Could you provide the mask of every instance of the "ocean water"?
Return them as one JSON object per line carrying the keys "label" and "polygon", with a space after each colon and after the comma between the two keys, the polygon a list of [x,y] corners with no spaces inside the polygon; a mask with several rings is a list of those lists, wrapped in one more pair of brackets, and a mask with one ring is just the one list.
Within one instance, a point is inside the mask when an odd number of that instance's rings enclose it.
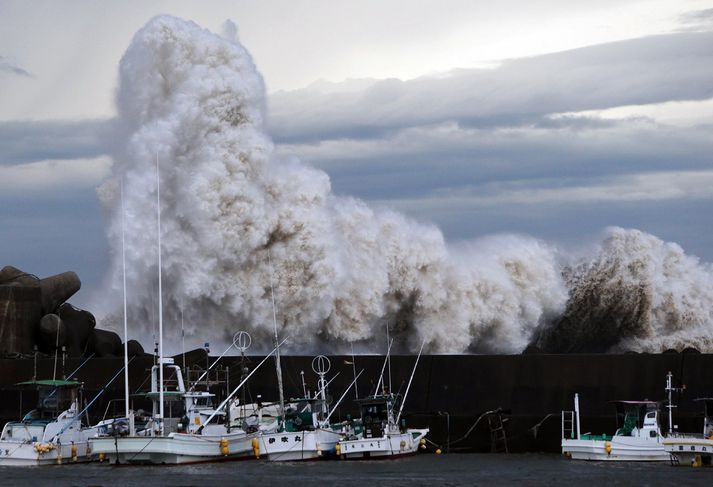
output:
{"label": "ocean water", "polygon": [[219,486],[240,485],[245,487],[275,485],[299,487],[303,481],[315,486],[390,486],[461,486],[514,484],[539,486],[610,485],[618,486],[695,485],[713,485],[713,468],[695,469],[688,467],[674,467],[667,463],[634,463],[576,462],[555,454],[422,454],[398,460],[364,461],[336,461],[273,463],[262,461],[248,461],[180,466],[111,466],[99,463],[31,468],[0,467],[1,485],[104,486],[139,486],[143,487],[169,485],[173,487],[190,486]]}

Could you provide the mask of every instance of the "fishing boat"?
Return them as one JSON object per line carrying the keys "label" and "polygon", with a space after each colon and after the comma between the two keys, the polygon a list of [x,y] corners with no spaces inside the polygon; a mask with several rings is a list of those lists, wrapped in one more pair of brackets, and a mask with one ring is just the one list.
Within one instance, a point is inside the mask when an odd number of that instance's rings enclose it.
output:
{"label": "fishing boat", "polygon": [[6,423],[0,435],[0,466],[33,466],[91,461],[92,452],[88,440],[96,434],[96,428],[87,426],[82,423],[82,412],[80,408],[82,382],[63,380],[35,380],[21,383],[17,386],[37,388],[39,398],[37,407],[25,415],[20,421]]}
{"label": "fishing boat", "polygon": [[344,434],[338,427],[332,427],[329,421],[333,412],[344,397],[346,390],[331,412],[327,397],[327,384],[326,375],[331,367],[329,359],[321,355],[313,359],[312,368],[319,375],[318,386],[318,391],[310,398],[303,381],[304,398],[292,399],[281,408],[283,412],[278,430],[274,432],[261,435],[261,450],[269,461],[291,461],[314,460],[332,457],[336,454],[337,444]]}
{"label": "fishing boat", "polygon": [[[214,395],[206,391],[186,390],[180,367],[174,364],[173,359],[163,357],[161,366],[153,365],[151,373],[151,391],[144,395],[153,402],[153,411],[138,427],[135,421],[130,421],[128,427],[112,427],[112,423],[100,426],[97,437],[91,439],[92,448],[101,461],[107,461],[112,464],[181,464],[211,462],[255,458],[259,456],[259,438],[262,433],[271,429],[264,425],[250,429],[251,424],[261,425],[258,417],[251,421],[244,421],[245,428],[234,430],[226,419],[224,409],[230,400],[252,373],[216,408],[211,405]],[[165,368],[176,383],[176,389],[161,390],[159,379],[161,367]],[[168,412],[166,416],[159,414],[161,398],[165,401]],[[269,354],[260,364],[269,359]]]}
{"label": "fishing boat", "polygon": [[[425,437],[430,429],[409,429],[401,417],[404,405],[423,349],[422,344],[403,399],[400,395],[391,393],[389,389],[385,389],[381,394],[375,394],[369,398],[355,400],[360,407],[361,417],[360,421],[354,422],[348,435],[337,444],[337,454],[345,459],[360,459],[395,458],[415,454],[421,446],[425,448]],[[391,342],[387,351],[387,361],[390,352]],[[377,391],[382,383],[381,378],[377,386]]]}
{"label": "fishing boat", "polygon": [[580,422],[579,395],[575,393],[574,404],[574,411],[562,411],[562,452],[566,457],[578,460],[613,461],[669,461],[669,455],[664,449],[663,442],[664,438],[659,424],[659,403],[655,401],[613,401],[616,411],[617,429],[613,435],[585,433],[581,433]]}
{"label": "fishing boat", "polygon": [[270,461],[291,461],[314,460],[335,456],[336,446],[342,436],[341,432],[330,427],[328,423],[318,418],[319,414],[312,411],[320,411],[320,400],[304,398],[288,404],[286,411],[287,417],[278,431],[261,435],[260,440],[260,449],[266,459]]}
{"label": "fishing boat", "polygon": [[675,432],[667,437],[663,442],[665,451],[670,454],[672,463],[676,465],[688,465],[696,467],[713,465],[713,398],[700,398],[694,400],[702,403],[704,407],[704,414],[703,429],[701,434],[691,433],[681,433]]}
{"label": "fishing boat", "polygon": [[403,423],[399,424],[394,417],[394,404],[398,398],[394,394],[390,394],[361,399],[356,401],[361,411],[361,424],[357,424],[350,435],[346,438],[341,440],[338,445],[338,453],[346,459],[393,458],[415,454],[425,442],[424,438],[428,433],[430,429],[407,429]]}

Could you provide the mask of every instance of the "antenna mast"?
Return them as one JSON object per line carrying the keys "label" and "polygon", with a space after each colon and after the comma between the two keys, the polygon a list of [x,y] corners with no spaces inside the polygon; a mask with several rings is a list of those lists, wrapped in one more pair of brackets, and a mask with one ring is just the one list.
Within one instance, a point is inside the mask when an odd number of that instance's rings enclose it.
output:
{"label": "antenna mast", "polygon": [[158,151],[156,157],[157,191],[157,213],[158,247],[158,293],[159,315],[159,380],[160,384],[159,393],[159,433],[163,437],[164,429],[164,383],[163,350],[163,338],[162,303],[162,284],[161,241],[161,218],[160,195],[160,184],[159,161]]}

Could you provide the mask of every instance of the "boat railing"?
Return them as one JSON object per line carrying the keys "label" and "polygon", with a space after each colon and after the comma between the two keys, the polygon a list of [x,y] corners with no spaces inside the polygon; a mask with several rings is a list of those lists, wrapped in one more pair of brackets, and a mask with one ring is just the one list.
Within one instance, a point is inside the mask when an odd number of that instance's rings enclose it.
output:
{"label": "boat railing", "polygon": [[671,433],[666,434],[666,438],[681,438],[702,439],[706,439],[705,435],[701,433],[685,433],[676,431]]}

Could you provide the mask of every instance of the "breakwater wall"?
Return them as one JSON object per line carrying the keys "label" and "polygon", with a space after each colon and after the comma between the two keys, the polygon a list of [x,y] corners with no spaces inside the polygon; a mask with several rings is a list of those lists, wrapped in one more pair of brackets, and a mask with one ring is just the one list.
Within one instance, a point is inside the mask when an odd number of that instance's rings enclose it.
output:
{"label": "breakwater wall", "polygon": [[[577,354],[561,355],[539,354],[511,355],[429,355],[421,357],[406,403],[404,413],[411,427],[431,427],[430,440],[447,450],[490,451],[490,432],[486,421],[481,421],[466,438],[461,439],[483,412],[503,408],[509,451],[558,451],[561,425],[559,414],[562,409],[571,410],[574,392],[579,392],[582,412],[582,431],[613,433],[615,426],[614,411],[609,401],[619,399],[640,399],[663,400],[666,375],[671,370],[677,385],[685,384],[686,390],[674,399],[677,406],[675,420],[682,431],[697,431],[703,428],[700,405],[693,402],[694,398],[713,395],[713,354],[685,353],[658,354]],[[55,367],[53,358],[43,358],[36,361],[29,359],[0,359],[0,421],[15,420],[34,406],[33,390],[22,391],[13,384],[32,378],[36,371],[37,378],[51,378]],[[87,399],[91,399],[123,365],[123,358],[95,358],[88,361],[75,377],[84,382]],[[286,397],[296,397],[302,394],[301,370],[310,390],[316,390],[316,377],[311,368],[312,357],[283,356],[282,360]],[[269,361],[254,375],[246,392],[247,399],[269,401],[277,399],[277,387],[273,365]],[[384,361],[382,356],[356,356],[356,370],[365,369],[357,384],[360,397],[373,392]],[[330,393],[336,401],[353,378],[352,356],[332,356],[329,377],[339,374],[330,385]],[[96,422],[109,410],[123,411],[123,404],[112,399],[123,398],[123,380],[120,376],[91,408],[90,419]],[[239,383],[241,366],[240,357],[226,357],[219,363],[222,383],[210,382],[211,390],[220,396]],[[392,391],[404,393],[416,356],[393,356],[391,362]],[[148,388],[148,375],[154,357],[146,355],[134,358],[129,367],[132,390]],[[199,349],[186,355],[186,366],[197,370],[214,360]],[[352,401],[354,390],[347,394],[337,416],[344,418],[357,412]],[[59,359],[57,376],[74,371],[84,360],[68,358],[63,368]],[[246,358],[247,367],[255,366],[262,357],[251,356]],[[176,363],[182,365],[182,356],[177,356]],[[149,406],[135,403],[134,408]]]}

